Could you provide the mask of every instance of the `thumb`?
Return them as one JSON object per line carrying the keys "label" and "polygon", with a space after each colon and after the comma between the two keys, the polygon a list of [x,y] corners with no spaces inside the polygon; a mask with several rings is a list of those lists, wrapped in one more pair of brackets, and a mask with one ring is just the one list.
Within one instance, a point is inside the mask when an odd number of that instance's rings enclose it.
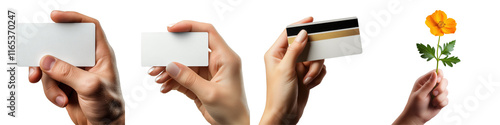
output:
{"label": "thumb", "polygon": [[430,93],[435,86],[437,82],[437,76],[436,72],[432,71],[432,74],[431,72],[430,77],[425,83],[422,87],[420,91],[423,93],[427,94]]}
{"label": "thumb", "polygon": [[190,90],[199,97],[201,96],[205,96],[209,94],[208,91],[213,86],[209,86],[212,85],[208,81],[201,77],[195,72],[188,67],[179,63],[175,62],[172,62],[166,67],[166,71],[168,74],[170,76],[175,80],[181,85]]}
{"label": "thumb", "polygon": [[[61,82],[69,86],[78,92],[81,92],[81,90],[87,88],[93,83],[97,83],[98,81],[98,77],[91,73],[87,72],[68,63],[54,57],[50,55],[47,55],[42,58],[40,62],[40,69],[47,75],[51,78],[59,82]],[[87,84],[78,84],[80,83],[89,83]]]}
{"label": "thumb", "polygon": [[294,41],[288,48],[287,53],[286,51],[284,58],[283,56],[283,61],[288,64],[290,65],[294,65],[297,61],[298,56],[301,54],[307,43],[308,38],[307,33],[307,31],[303,30],[301,30],[297,36],[294,40]]}

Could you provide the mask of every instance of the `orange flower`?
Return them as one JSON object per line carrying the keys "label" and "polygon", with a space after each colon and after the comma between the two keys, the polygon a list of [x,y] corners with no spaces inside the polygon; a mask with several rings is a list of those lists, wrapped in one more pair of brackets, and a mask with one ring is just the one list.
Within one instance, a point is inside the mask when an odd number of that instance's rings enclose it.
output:
{"label": "orange flower", "polygon": [[454,33],[456,30],[456,23],[454,19],[452,18],[447,18],[447,16],[444,12],[440,10],[436,10],[432,15],[427,16],[425,23],[430,29],[430,31],[433,35],[438,36],[444,36],[442,35],[447,34]]}

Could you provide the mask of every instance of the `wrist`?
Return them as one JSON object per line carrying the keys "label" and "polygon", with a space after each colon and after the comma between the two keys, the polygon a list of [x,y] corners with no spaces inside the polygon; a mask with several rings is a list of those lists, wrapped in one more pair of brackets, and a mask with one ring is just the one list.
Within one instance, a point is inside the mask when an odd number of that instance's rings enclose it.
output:
{"label": "wrist", "polygon": [[95,109],[93,110],[98,110],[101,112],[96,112],[96,114],[87,117],[89,121],[89,123],[94,124],[125,124],[125,110],[123,106],[124,105],[122,99],[120,98],[116,99],[112,99],[114,100],[99,106],[97,105],[94,106],[100,107],[104,107],[101,109]]}
{"label": "wrist", "polygon": [[242,116],[232,123],[231,124],[245,125],[249,125],[250,124],[250,120],[248,115],[243,115],[245,116]]}
{"label": "wrist", "polygon": [[268,109],[266,108],[260,122],[261,125],[278,124],[296,124],[298,121],[297,115],[295,114],[290,114],[290,113],[283,110],[278,109],[274,108],[272,109]]}
{"label": "wrist", "polygon": [[96,122],[89,122],[91,121],[87,122],[90,124],[88,125],[99,125],[104,124],[119,125],[124,125],[125,123],[125,116],[124,114],[120,116],[114,120],[106,120],[106,119]]}
{"label": "wrist", "polygon": [[426,122],[413,115],[409,115],[411,114],[404,112],[394,121],[393,125],[422,125]]}
{"label": "wrist", "polygon": [[266,108],[262,116],[261,120],[259,124],[262,125],[279,124],[279,118],[280,120],[282,115],[281,115],[275,111],[272,111]]}
{"label": "wrist", "polygon": [[125,123],[125,116],[123,113],[123,115],[119,117],[119,118],[112,122],[110,122],[110,124],[115,125],[124,125]]}
{"label": "wrist", "polygon": [[230,118],[233,119],[227,122],[229,123],[222,123],[225,124],[230,124],[235,125],[233,124],[242,125],[249,125],[250,123],[250,117],[248,111],[249,110],[246,110],[242,112],[236,117]]}

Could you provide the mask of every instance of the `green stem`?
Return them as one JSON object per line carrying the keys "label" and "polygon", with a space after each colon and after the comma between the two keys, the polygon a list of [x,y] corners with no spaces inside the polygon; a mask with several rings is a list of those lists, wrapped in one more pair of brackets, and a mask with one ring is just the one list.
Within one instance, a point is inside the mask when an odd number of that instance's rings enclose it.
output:
{"label": "green stem", "polygon": [[435,57],[437,61],[436,68],[436,73],[438,73],[439,62],[440,60],[439,61],[440,57],[441,56],[437,56],[439,55],[440,48],[439,50],[440,40],[440,35],[438,38],[438,42],[436,52],[436,56]]}
{"label": "green stem", "polygon": [[[439,35],[438,42],[436,52],[436,53],[435,57],[437,61],[436,68],[436,74],[438,74],[439,60],[440,62],[439,58],[440,60],[441,55],[439,55],[439,51],[441,51],[439,46],[440,44],[440,37]],[[433,94],[434,90],[437,86],[439,83],[437,83],[433,88],[429,94],[431,95],[431,99],[434,99],[435,97]]]}
{"label": "green stem", "polygon": [[[435,57],[437,61],[436,68],[436,74],[438,74],[439,60],[440,62],[439,58],[440,60],[441,55],[439,55],[439,51],[441,51],[439,46],[440,44],[440,37],[439,35],[438,42],[436,52],[436,53]],[[437,83],[433,88],[429,94],[431,95],[431,99],[435,98],[435,96],[433,94],[434,89],[436,88],[439,83]]]}

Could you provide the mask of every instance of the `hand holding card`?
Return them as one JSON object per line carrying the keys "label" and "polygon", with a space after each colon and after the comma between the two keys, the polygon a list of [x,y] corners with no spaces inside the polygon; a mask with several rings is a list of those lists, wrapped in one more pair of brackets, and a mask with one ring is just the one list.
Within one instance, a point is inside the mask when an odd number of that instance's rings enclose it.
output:
{"label": "hand holding card", "polygon": [[[212,124],[249,124],[249,113],[246,101],[246,97],[244,92],[242,75],[241,70],[241,61],[238,55],[229,47],[211,24],[192,21],[182,21],[168,28],[169,32],[208,32],[208,46],[212,52],[210,52],[205,48],[200,48],[200,51],[204,51],[209,54],[209,60],[208,67],[189,67],[177,62],[170,63],[167,67],[153,67],[149,72],[150,75],[157,76],[156,82],[163,84],[160,90],[162,93],[166,93],[173,89],[183,93],[190,98],[193,99],[200,111],[208,122]],[[163,56],[157,56],[157,58],[170,58]],[[162,55],[162,53],[158,53],[155,55]],[[184,53],[174,53],[180,55]]]}
{"label": "hand holding card", "polygon": [[52,11],[51,16],[52,20],[57,23],[92,23],[95,34],[95,38],[92,37],[95,47],[95,62],[95,66],[82,68],[77,67],[57,57],[49,55],[43,57],[39,63],[41,67],[30,67],[29,80],[33,83],[37,82],[41,79],[43,84],[44,92],[48,100],[60,107],[65,107],[71,120],[76,124],[124,124],[125,120],[125,116],[124,101],[121,94],[120,85],[117,72],[114,54],[107,41],[104,33],[99,22],[95,19],[76,12],[72,12]]}
{"label": "hand holding card", "polygon": [[[324,60],[320,60],[301,62],[297,62],[297,60],[304,51],[308,43],[308,32],[305,30],[299,30],[298,34],[291,44],[288,44],[287,31],[283,31],[276,41],[266,53],[265,58],[267,85],[267,97],[265,110],[260,123],[263,124],[296,124],[300,118],[302,114],[308,99],[310,89],[320,84],[326,74],[326,68],[324,65]],[[293,24],[299,24],[308,23],[314,21],[311,16]]]}

